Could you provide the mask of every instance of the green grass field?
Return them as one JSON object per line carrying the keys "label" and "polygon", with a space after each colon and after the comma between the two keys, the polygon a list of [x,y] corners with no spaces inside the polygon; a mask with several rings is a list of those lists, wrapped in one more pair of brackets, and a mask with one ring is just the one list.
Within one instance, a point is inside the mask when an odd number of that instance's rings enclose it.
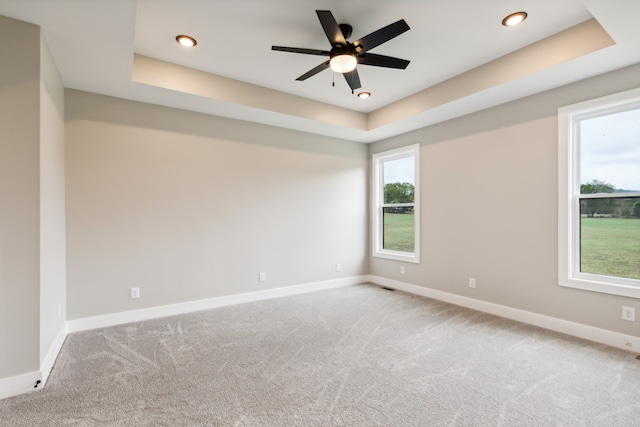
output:
{"label": "green grass field", "polygon": [[581,272],[629,278],[640,279],[640,219],[608,218],[590,218],[582,217],[581,222]]}
{"label": "green grass field", "polygon": [[414,231],[415,227],[414,222],[414,213],[384,213],[384,241],[383,245],[384,249],[405,252],[414,252]]}
{"label": "green grass field", "polygon": [[[581,272],[636,279],[640,279],[640,219],[608,218],[592,218],[582,217],[581,222]],[[414,213],[384,213],[384,249],[408,252],[414,252]]]}

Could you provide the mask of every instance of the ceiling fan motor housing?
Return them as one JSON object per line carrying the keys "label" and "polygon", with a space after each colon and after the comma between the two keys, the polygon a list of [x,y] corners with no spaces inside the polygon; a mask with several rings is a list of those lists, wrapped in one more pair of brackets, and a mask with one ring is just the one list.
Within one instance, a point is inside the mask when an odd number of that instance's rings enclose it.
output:
{"label": "ceiling fan motor housing", "polygon": [[339,24],[339,27],[345,39],[349,39],[351,37],[353,28],[352,27],[351,25],[347,24]]}

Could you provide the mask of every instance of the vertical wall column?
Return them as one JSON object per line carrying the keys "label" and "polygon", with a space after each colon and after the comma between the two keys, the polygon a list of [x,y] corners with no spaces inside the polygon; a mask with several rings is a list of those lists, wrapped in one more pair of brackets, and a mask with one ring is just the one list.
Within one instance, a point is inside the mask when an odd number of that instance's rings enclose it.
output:
{"label": "vertical wall column", "polygon": [[65,179],[64,162],[64,87],[38,26],[0,16],[0,398],[32,390],[36,379],[45,380],[64,339],[66,315]]}
{"label": "vertical wall column", "polygon": [[0,16],[0,244],[0,379],[39,370],[39,327],[40,233],[40,145],[40,32],[39,27]]}

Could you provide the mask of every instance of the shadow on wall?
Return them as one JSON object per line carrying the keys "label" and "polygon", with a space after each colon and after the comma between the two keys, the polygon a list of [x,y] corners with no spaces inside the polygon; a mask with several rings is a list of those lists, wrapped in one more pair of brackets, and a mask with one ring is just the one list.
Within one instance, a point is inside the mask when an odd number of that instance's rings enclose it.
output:
{"label": "shadow on wall", "polygon": [[[292,130],[280,128],[233,119],[220,117],[196,112],[126,100],[84,92],[72,89],[66,89],[67,106],[65,121],[71,122],[77,119],[82,119],[165,131],[249,144],[349,158],[360,159],[366,156],[367,150],[366,144]],[[102,98],[98,106],[94,101],[97,96]]]}

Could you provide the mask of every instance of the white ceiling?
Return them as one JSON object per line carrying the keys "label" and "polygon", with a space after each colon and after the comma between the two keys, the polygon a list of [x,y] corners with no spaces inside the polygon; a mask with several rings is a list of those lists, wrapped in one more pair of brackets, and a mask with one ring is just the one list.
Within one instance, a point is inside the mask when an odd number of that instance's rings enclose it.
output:
{"label": "white ceiling", "polygon": [[[79,0],[0,0],[0,14],[41,26],[66,87],[125,98],[366,142],[374,141],[568,83],[640,62],[640,0],[332,0]],[[363,89],[374,95],[366,101],[353,96],[343,77],[327,70],[301,83],[294,79],[324,61],[323,57],[271,51],[272,45],[330,50],[330,46],[315,13],[316,9],[331,10],[338,22],[353,25],[352,41],[403,18],[412,29],[371,51],[412,61],[406,70],[358,66]],[[526,65],[526,56],[534,52],[523,48],[594,18],[597,27],[613,39],[613,43],[547,62],[538,60]],[[523,9],[530,17],[518,27],[504,28],[500,23],[504,15]],[[177,34],[189,34],[198,40],[197,48],[184,49],[174,41]],[[456,93],[463,74],[467,82],[479,82],[484,72],[485,82]],[[549,59],[567,48],[560,46],[555,53],[548,45],[540,45]],[[436,88],[451,94],[440,102],[432,102]],[[487,74],[501,77],[489,83]],[[225,86],[228,90],[223,94],[215,86]],[[513,72],[515,60],[522,69]]]}

